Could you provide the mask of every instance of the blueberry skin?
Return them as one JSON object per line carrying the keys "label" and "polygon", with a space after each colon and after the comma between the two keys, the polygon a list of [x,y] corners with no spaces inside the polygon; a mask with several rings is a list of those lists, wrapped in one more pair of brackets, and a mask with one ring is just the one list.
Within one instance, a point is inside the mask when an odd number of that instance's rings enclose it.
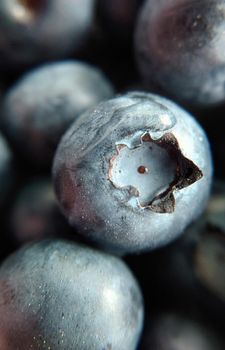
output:
{"label": "blueberry skin", "polygon": [[159,1],[147,0],[139,17],[137,26],[135,42],[137,61],[141,75],[149,86],[159,89],[169,96],[177,100],[192,106],[196,106],[205,107],[223,102],[225,99],[225,52],[224,54],[225,40],[224,32],[225,28],[225,4],[224,0],[163,0]]}
{"label": "blueberry skin", "polygon": [[13,349],[22,350],[30,348],[34,349],[77,350],[135,350],[142,329],[143,313],[142,297],[138,285],[130,271],[122,261],[114,257],[80,245],[76,245],[65,241],[44,241],[26,246],[7,259],[0,269],[0,311],[6,316],[0,319],[0,339],[4,339],[12,346],[3,350]]}
{"label": "blueberry skin", "polygon": [[29,64],[48,59],[53,59],[65,56],[69,51],[78,49],[80,45],[84,42],[90,30],[93,18],[95,0],[67,0],[67,7],[63,0],[2,0],[0,7],[0,55],[2,64]]}
{"label": "blueberry skin", "polygon": [[51,166],[51,162],[57,145],[62,135],[68,127],[78,116],[82,112],[103,100],[110,98],[113,94],[113,88],[101,71],[90,65],[75,61],[63,61],[44,65],[27,73],[8,91],[3,102],[2,123],[2,127],[9,140],[16,150],[38,165]]}
{"label": "blueberry skin", "polygon": [[[145,93],[134,92],[129,94],[101,103],[91,111],[84,113],[69,129],[63,137],[56,152],[53,167],[53,178],[58,199],[62,210],[72,226],[76,227],[80,233],[99,243],[103,247],[120,254],[155,248],[166,244],[180,235],[184,228],[202,212],[208,198],[212,173],[211,155],[205,133],[194,119],[188,113],[172,102],[159,96]],[[153,149],[145,161],[150,164],[149,173],[138,157],[142,156],[133,152],[144,152],[150,138],[149,149]],[[115,177],[116,162],[123,153],[123,158],[120,164],[121,168]],[[124,165],[132,155],[136,154],[130,165]],[[123,187],[121,183],[124,172],[126,182]],[[146,195],[145,204],[140,203]],[[132,185],[137,178],[137,186]],[[156,143],[161,146],[157,150]],[[133,162],[137,163],[133,169]],[[164,153],[165,159],[161,158]]]}
{"label": "blueberry skin", "polygon": [[13,160],[13,156],[11,151],[3,135],[0,132],[0,208],[2,208],[13,185],[14,181]]}

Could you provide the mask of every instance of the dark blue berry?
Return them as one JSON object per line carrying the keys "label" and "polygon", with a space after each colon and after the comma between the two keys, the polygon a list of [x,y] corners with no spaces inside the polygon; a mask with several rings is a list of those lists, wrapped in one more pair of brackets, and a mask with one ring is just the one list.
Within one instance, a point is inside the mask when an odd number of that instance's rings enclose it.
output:
{"label": "dark blue berry", "polygon": [[204,132],[195,120],[186,112],[170,101],[158,96],[144,93],[131,93],[102,103],[90,111],[86,112],[71,127],[62,139],[57,151],[54,162],[53,173],[56,191],[61,207],[70,224],[77,228],[83,234],[97,241],[103,246],[118,252],[129,252],[155,248],[165,244],[177,237],[191,221],[201,213],[207,200],[210,187],[212,170],[211,159],[208,143]]}
{"label": "dark blue berry", "polygon": [[136,52],[138,64],[142,75],[148,85],[153,86],[161,90],[168,95],[180,101],[194,105],[206,106],[220,103],[225,101],[225,55],[224,51],[225,43],[225,2],[222,0],[200,0],[196,1],[190,0],[164,0],[160,1],[148,0],[144,6],[138,21],[136,37]]}
{"label": "dark blue berry", "polygon": [[45,241],[26,246],[7,259],[0,268],[0,313],[5,316],[0,318],[0,344],[5,341],[8,346],[0,349],[9,349],[26,350],[30,349],[79,350],[98,350],[107,349],[120,350],[135,350],[137,345],[142,327],[143,317],[143,310],[142,297],[138,285],[130,271],[123,262],[116,258],[91,249],[86,247],[61,241]]}
{"label": "dark blue berry", "polygon": [[62,57],[69,52],[73,50],[77,50],[85,40],[90,30],[94,14],[94,0],[67,0],[66,5],[64,0],[2,0],[0,7],[0,63],[13,65],[24,64],[28,64],[40,61]]}
{"label": "dark blue berry", "polygon": [[9,140],[14,147],[16,152],[19,152],[38,166],[42,165],[46,166],[50,166],[57,145],[62,135],[71,123],[78,117],[80,113],[93,106],[99,102],[112,96],[113,94],[113,89],[103,74],[98,69],[87,64],[74,61],[65,61],[45,65],[28,73],[18,81],[18,83],[9,90],[3,102],[3,106],[2,127]]}

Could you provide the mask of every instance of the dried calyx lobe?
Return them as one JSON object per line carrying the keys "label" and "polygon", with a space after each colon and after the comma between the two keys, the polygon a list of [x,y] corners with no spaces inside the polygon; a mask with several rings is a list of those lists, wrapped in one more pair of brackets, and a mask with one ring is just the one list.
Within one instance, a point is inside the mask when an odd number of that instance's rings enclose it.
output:
{"label": "dried calyx lobe", "polygon": [[[124,142],[122,141],[116,144],[117,155],[112,157],[110,161],[109,172],[109,178],[115,187],[120,188],[124,190],[125,186],[120,185],[113,179],[114,164],[121,151],[127,146],[130,149],[141,148],[144,143],[154,144],[158,146],[162,149],[166,150],[171,162],[175,164],[175,168],[173,180],[169,182],[167,186],[156,194],[150,199],[143,201],[138,201],[139,207],[159,213],[172,213],[175,209],[175,202],[174,191],[182,189],[192,184],[200,179],[203,175],[202,171],[194,164],[195,163],[183,155],[176,137],[170,132],[165,132],[161,137],[154,139],[151,135],[151,130],[144,132],[136,137],[132,135]],[[162,116],[155,115],[153,119],[158,119],[158,123],[152,124],[153,131],[158,131],[166,127],[164,123],[170,121],[169,125],[173,125],[170,115],[160,115]],[[126,186],[131,196],[139,197],[140,193],[138,189],[131,185]],[[125,108],[122,112],[128,112],[130,108],[134,111],[139,109],[142,106],[138,103]],[[136,169],[140,174],[144,174],[148,173],[149,169],[143,165],[141,165]],[[151,157],[150,151],[148,156]],[[120,169],[118,173],[122,173]],[[149,147],[151,150],[152,146]]]}

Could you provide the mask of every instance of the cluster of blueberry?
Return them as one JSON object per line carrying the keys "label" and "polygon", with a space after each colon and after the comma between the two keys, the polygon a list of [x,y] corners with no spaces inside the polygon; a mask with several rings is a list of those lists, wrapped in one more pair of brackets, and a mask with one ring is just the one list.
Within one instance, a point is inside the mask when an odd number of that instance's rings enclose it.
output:
{"label": "cluster of blueberry", "polygon": [[[0,6],[0,219],[2,230],[0,238],[0,350],[223,350],[225,346],[225,210],[224,159],[225,65],[225,0],[2,0]],[[214,181],[211,153],[214,159]]]}

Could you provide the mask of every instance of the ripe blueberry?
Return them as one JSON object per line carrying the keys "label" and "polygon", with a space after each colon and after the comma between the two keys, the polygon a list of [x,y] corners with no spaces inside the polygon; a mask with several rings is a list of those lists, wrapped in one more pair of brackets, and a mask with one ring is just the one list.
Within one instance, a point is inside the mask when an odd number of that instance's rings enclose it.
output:
{"label": "ripe blueberry", "polygon": [[137,59],[141,74],[148,84],[157,87],[170,96],[180,101],[195,105],[206,106],[223,102],[225,99],[225,37],[224,33],[225,27],[225,2],[221,0],[162,0],[160,1],[148,0],[142,10],[138,21],[136,37],[136,51]]}
{"label": "ripe blueberry", "polygon": [[4,64],[28,64],[44,60],[62,57],[73,49],[77,49],[84,41],[89,31],[92,23],[94,11],[94,0],[67,0],[66,5],[64,0],[2,0],[0,6],[0,61]]}
{"label": "ripe blueberry", "polygon": [[134,92],[102,103],[91,111],[84,113],[70,128],[61,141],[54,160],[53,175],[56,191],[62,210],[72,226],[76,227],[83,234],[97,241],[101,245],[117,252],[129,252],[150,249],[163,245],[177,237],[189,223],[201,213],[207,200],[210,187],[212,169],[210,152],[205,133],[194,119],[186,112],[170,101],[156,95]]}
{"label": "ripe blueberry", "polygon": [[50,165],[58,142],[64,132],[72,122],[77,118],[80,113],[93,106],[99,102],[112,96],[113,90],[110,84],[101,72],[96,68],[83,63],[72,61],[65,61],[45,65],[28,73],[14,86],[9,91],[6,95],[3,105],[2,127],[15,149],[27,157],[38,166],[42,165],[46,166]]}
{"label": "ripe blueberry", "polygon": [[61,241],[43,241],[38,243],[26,246],[7,259],[0,269],[0,313],[5,316],[0,318],[0,345],[2,339],[10,346],[2,349],[15,349],[19,350],[30,349],[79,350],[100,350],[104,349],[123,350],[135,350],[142,327],[143,317],[142,297],[138,286],[133,276],[124,263],[117,258],[102,253],[86,247]]}

